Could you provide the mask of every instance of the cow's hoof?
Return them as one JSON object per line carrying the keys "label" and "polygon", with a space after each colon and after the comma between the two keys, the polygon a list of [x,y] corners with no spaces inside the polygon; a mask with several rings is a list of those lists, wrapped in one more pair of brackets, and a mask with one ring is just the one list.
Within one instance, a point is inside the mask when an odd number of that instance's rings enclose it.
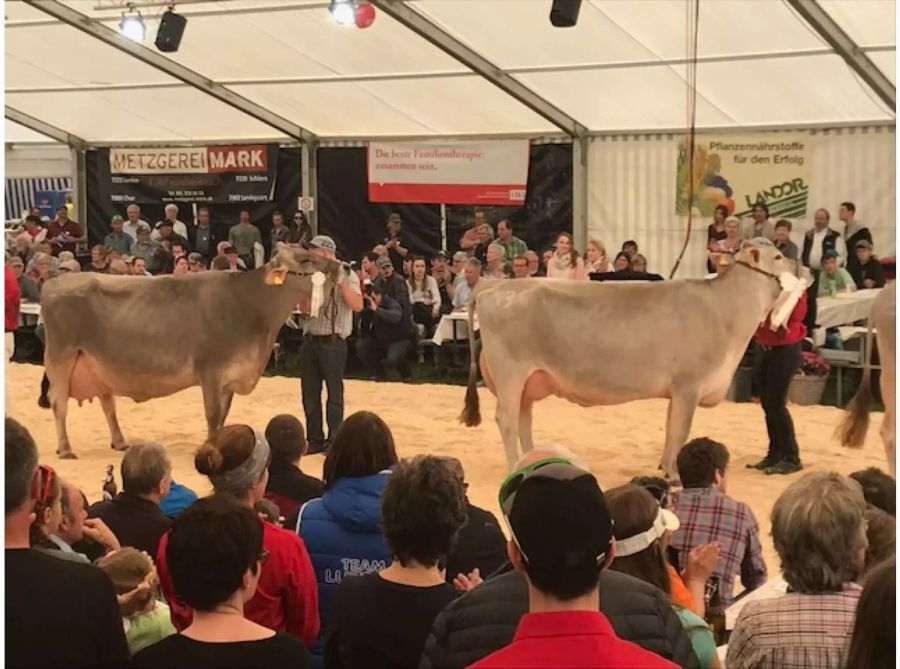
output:
{"label": "cow's hoof", "polygon": [[71,451],[66,451],[68,452],[60,453],[58,452],[59,459],[64,460],[73,460],[78,459],[76,454]]}
{"label": "cow's hoof", "polygon": [[47,397],[42,396],[38,399],[37,403],[40,408],[45,409],[50,409],[51,405]]}
{"label": "cow's hoof", "polygon": [[117,446],[115,443],[111,443],[111,447],[113,450],[120,451],[125,451],[129,448],[129,444],[125,443],[123,443]]}

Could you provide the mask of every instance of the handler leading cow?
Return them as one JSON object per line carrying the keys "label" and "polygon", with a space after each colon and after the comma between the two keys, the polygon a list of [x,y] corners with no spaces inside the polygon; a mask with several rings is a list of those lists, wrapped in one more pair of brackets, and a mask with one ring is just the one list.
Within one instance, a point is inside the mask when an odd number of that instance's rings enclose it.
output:
{"label": "handler leading cow", "polygon": [[735,371],[756,329],[772,308],[782,289],[778,277],[784,272],[795,274],[798,266],[769,243],[747,242],[732,267],[716,279],[609,285],[604,283],[535,279],[487,282],[469,302],[471,363],[465,407],[460,420],[469,426],[478,425],[481,419],[476,385],[478,368],[472,323],[476,301],[482,342],[481,369],[486,385],[497,398],[496,418],[510,466],[518,459],[518,441],[525,452],[532,449],[532,403],[554,394],[583,406],[613,405],[634,400],[663,397],[670,398],[662,463],[666,476],[676,477],[676,454],[687,440],[696,406],[713,407],[725,398]]}
{"label": "handler leading cow", "polygon": [[[271,354],[277,334],[298,303],[308,308],[313,294],[314,273],[323,273],[324,291],[332,290],[345,271],[341,263],[282,245],[268,266],[246,273],[209,272],[183,277],[136,278],[88,273],[46,283],[42,297],[42,315],[46,328],[45,369],[50,382],[49,396],[57,427],[59,457],[74,458],[66,428],[67,405],[70,397],[80,402],[98,397],[110,427],[112,447],[122,451],[128,446],[117,421],[114,396],[125,396],[140,402],[173,394],[192,386],[202,386],[209,438],[224,424],[234,393],[249,394],[254,389]],[[191,326],[202,322],[202,329]]]}

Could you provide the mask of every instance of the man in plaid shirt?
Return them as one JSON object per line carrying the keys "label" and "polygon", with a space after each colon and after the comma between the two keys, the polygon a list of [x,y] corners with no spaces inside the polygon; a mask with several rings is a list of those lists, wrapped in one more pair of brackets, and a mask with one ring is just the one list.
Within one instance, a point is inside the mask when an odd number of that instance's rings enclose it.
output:
{"label": "man in plaid shirt", "polygon": [[680,521],[680,527],[670,539],[669,546],[679,572],[684,571],[689,552],[698,545],[714,542],[720,543],[720,558],[712,574],[719,578],[722,603],[726,607],[732,602],[735,577],[739,574],[743,585],[749,591],[766,583],[767,569],[762,556],[758,524],[752,511],[746,504],[735,500],[725,494],[725,476],[730,455],[725,445],[707,438],[698,438],[687,443],[679,453],[677,464],[684,490],[673,495],[673,508]]}

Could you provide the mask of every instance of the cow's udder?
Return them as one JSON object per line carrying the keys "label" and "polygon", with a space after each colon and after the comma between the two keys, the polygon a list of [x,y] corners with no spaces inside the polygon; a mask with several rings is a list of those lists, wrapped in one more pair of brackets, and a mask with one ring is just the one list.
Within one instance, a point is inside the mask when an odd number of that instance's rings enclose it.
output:
{"label": "cow's udder", "polygon": [[83,352],[78,352],[70,379],[69,388],[69,396],[79,402],[92,399],[113,392],[97,375],[93,361]]}

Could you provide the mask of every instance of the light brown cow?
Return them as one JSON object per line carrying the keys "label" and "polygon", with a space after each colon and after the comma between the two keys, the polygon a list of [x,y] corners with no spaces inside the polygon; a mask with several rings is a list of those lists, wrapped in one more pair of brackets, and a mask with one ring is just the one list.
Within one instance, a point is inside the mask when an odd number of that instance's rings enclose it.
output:
{"label": "light brown cow", "polygon": [[247,273],[207,272],[187,276],[133,277],[83,273],[49,281],[42,293],[42,316],[46,327],[45,369],[50,382],[49,396],[57,427],[59,457],[74,458],[66,428],[67,405],[70,397],[80,402],[98,397],[110,427],[112,448],[120,450],[128,447],[117,420],[114,396],[127,396],[139,402],[167,396],[193,386],[202,386],[209,438],[224,424],[234,393],[249,394],[254,389],[270,357],[277,334],[297,304],[309,306],[314,272],[324,272],[326,296],[346,272],[341,264],[297,249],[281,247],[269,265]]}
{"label": "light brown cow", "polygon": [[872,399],[870,377],[873,327],[877,333],[877,342],[881,366],[880,387],[885,410],[880,432],[885,448],[891,474],[896,476],[895,447],[896,389],[895,385],[896,343],[896,282],[887,285],[875,299],[869,316],[864,370],[858,391],[847,407],[845,416],[837,431],[837,436],[844,447],[861,448],[868,430],[870,405]]}
{"label": "light brown cow", "polygon": [[[734,373],[757,327],[766,318],[781,290],[777,276],[783,272],[795,272],[798,267],[770,245],[759,245],[747,242],[732,268],[713,280],[690,280],[619,284],[539,279],[488,282],[469,303],[472,321],[476,300],[483,349],[480,360],[485,384],[497,398],[496,417],[510,466],[517,460],[519,440],[525,453],[532,449],[532,404],[552,394],[583,406],[612,405],[640,399],[664,397],[670,399],[662,466],[667,476],[676,477],[675,459],[688,437],[696,406],[714,407],[725,398]],[[460,420],[471,427],[481,422],[476,386],[478,367],[470,322],[471,367],[465,407]]]}

